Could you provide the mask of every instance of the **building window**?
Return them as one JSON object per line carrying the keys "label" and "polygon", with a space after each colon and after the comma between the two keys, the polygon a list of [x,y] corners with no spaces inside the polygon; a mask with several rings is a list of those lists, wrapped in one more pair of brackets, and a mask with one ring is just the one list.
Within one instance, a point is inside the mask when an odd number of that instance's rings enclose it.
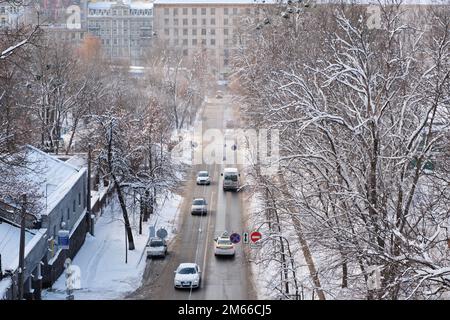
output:
{"label": "building window", "polygon": [[224,35],[228,35],[229,33],[229,29],[225,28],[224,31],[223,29]]}
{"label": "building window", "polygon": [[206,39],[202,39],[202,45],[206,45]]}
{"label": "building window", "polygon": [[78,205],[81,206],[81,193],[79,193],[78,196]]}
{"label": "building window", "polygon": [[166,26],[169,25],[169,20],[167,17],[165,20],[164,18],[164,23]]}
{"label": "building window", "polygon": [[76,202],[77,201],[73,200],[73,212],[77,211],[76,210]]}
{"label": "building window", "polygon": [[175,15],[173,16],[178,15],[178,8],[174,8],[173,11],[173,15]]}
{"label": "building window", "polygon": [[164,29],[164,34],[167,36],[169,36],[169,29],[165,28],[167,29]]}
{"label": "building window", "polygon": [[185,49],[184,48],[183,53],[184,56],[188,56],[188,51],[189,50]]}
{"label": "building window", "polygon": [[188,45],[188,39],[183,39],[183,45],[186,46]]}
{"label": "building window", "polygon": [[169,15],[169,8],[164,8],[164,13],[165,15]]}
{"label": "building window", "polygon": [[192,29],[192,35],[196,36],[197,34],[197,29]]}
{"label": "building window", "polygon": [[212,18],[210,21],[211,25],[215,25],[215,18]]}
{"label": "building window", "polygon": [[202,25],[206,25],[206,19],[202,19]]}
{"label": "building window", "polygon": [[224,39],[224,46],[228,46],[229,42],[229,40],[228,39]]}
{"label": "building window", "polygon": [[174,41],[173,42],[175,46],[176,44],[176,47],[179,43],[179,39],[174,39]]}
{"label": "building window", "polygon": [[206,35],[206,29],[201,29],[201,33],[202,35]]}
{"label": "building window", "polygon": [[206,15],[206,8],[201,8],[201,15]]}
{"label": "building window", "polygon": [[173,22],[174,25],[178,26],[178,19],[174,19]]}
{"label": "building window", "polygon": [[192,45],[195,46],[197,45],[197,39],[192,39]]}
{"label": "building window", "polygon": [[211,39],[210,42],[210,43],[213,47],[215,44],[215,39]]}
{"label": "building window", "polygon": [[188,13],[188,8],[184,8],[182,9],[183,15],[187,15]]}
{"label": "building window", "polygon": [[228,15],[229,13],[229,9],[228,8],[224,8],[224,15]]}
{"label": "building window", "polygon": [[174,28],[174,35],[177,36],[179,35],[178,29],[176,28]]}
{"label": "building window", "polygon": [[183,29],[183,35],[186,36],[188,35],[188,29]]}
{"label": "building window", "polygon": [[224,25],[228,25],[229,23],[229,21],[226,17],[224,20]]}
{"label": "building window", "polygon": [[192,19],[192,25],[197,25],[197,19]]}
{"label": "building window", "polygon": [[211,15],[215,15],[215,8],[210,8],[210,13]]}
{"label": "building window", "polygon": [[69,223],[70,219],[70,211],[68,207],[67,212],[67,220]]}
{"label": "building window", "polygon": [[238,14],[238,9],[237,8],[233,8],[233,14],[236,15]]}
{"label": "building window", "polygon": [[197,8],[192,8],[192,15],[197,15]]}
{"label": "building window", "polygon": [[210,33],[211,35],[215,35],[215,29],[210,29]]}
{"label": "building window", "polygon": [[183,24],[184,26],[188,25],[188,19],[183,19]]}

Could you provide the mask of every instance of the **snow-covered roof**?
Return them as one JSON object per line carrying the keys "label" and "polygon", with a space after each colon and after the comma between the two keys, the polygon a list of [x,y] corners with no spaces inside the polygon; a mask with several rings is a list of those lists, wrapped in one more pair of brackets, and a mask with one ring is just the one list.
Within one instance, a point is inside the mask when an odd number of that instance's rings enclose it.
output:
{"label": "snow-covered roof", "polygon": [[375,5],[380,4],[384,5],[387,4],[400,3],[404,5],[450,5],[450,0],[315,0],[313,1],[319,4],[334,3],[338,3],[361,4],[373,4]]}
{"label": "snow-covered roof", "polygon": [[49,214],[73,186],[80,178],[86,170],[85,168],[80,169],[74,166],[29,145],[27,145],[26,159],[27,161],[27,168],[23,169],[22,176],[25,179],[32,182],[37,185],[38,191],[42,196],[41,200],[43,207],[47,207],[46,211],[44,210],[43,214]]}
{"label": "snow-covered roof", "polygon": [[[2,269],[3,271],[11,269],[14,271],[15,269],[15,262],[19,255],[20,232],[20,228],[10,224],[4,222],[0,224],[0,251],[2,262]],[[31,232],[25,232],[25,245],[27,245],[34,236]]]}
{"label": "snow-covered roof", "polygon": [[4,299],[4,295],[5,296],[8,289],[12,284],[12,279],[9,277],[0,280],[0,300]]}

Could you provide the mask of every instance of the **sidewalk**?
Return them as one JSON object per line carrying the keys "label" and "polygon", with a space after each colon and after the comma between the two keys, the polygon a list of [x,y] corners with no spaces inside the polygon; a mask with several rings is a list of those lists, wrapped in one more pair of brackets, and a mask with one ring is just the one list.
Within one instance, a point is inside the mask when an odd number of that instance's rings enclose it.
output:
{"label": "sidewalk", "polygon": [[[86,235],[86,241],[74,259],[72,264],[79,267],[81,271],[81,283],[82,289],[75,290],[73,294],[76,300],[120,299],[140,286],[146,263],[145,248],[148,238],[149,226],[156,223],[156,228],[165,227],[169,234],[169,239],[173,237],[173,232],[178,218],[177,209],[182,197],[173,194],[172,198],[166,200],[159,214],[152,215],[150,221],[143,224],[143,235],[138,235],[138,212],[133,219],[133,211],[129,207],[129,216],[133,231],[133,235],[136,249],[132,251],[127,250],[128,260],[125,264],[125,232],[122,214],[118,201],[114,198],[104,211],[103,215],[99,217],[95,225],[95,236]],[[65,274],[63,273],[53,286],[53,290],[43,290],[42,299],[51,300],[62,300],[66,298],[65,285]]]}

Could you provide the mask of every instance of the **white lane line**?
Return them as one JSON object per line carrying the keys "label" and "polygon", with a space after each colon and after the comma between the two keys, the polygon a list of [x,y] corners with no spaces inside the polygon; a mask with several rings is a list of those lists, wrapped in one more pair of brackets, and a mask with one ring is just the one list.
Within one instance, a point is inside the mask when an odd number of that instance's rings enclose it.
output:
{"label": "white lane line", "polygon": [[[209,245],[208,246],[209,240],[209,231],[211,218],[211,214],[210,213],[207,221],[206,236],[204,255],[203,260],[202,270],[203,268],[203,278],[206,278],[206,261]],[[214,191],[211,192],[210,202],[212,205],[212,203],[214,196]],[[201,282],[201,287],[203,288],[204,281]]]}

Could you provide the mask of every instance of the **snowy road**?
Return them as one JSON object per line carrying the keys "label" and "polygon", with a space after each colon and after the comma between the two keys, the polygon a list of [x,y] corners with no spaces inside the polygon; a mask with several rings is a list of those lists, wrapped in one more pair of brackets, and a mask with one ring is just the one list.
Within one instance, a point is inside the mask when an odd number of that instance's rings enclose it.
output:
{"label": "snowy road", "polygon": [[[225,230],[241,233],[244,231],[241,208],[243,207],[242,197],[239,193],[223,192],[221,174],[224,164],[212,164],[194,165],[191,177],[184,186],[184,199],[181,209],[181,223],[178,234],[169,247],[169,254],[165,259],[157,260],[149,260],[144,275],[143,285],[134,293],[127,297],[131,299],[194,299],[198,300],[211,299],[254,299],[250,283],[250,273],[247,260],[244,255],[241,243],[236,246],[236,257],[224,259],[213,256],[214,239],[217,235]],[[225,97],[224,99],[212,99],[205,107],[203,115],[202,131],[212,128],[223,131],[231,119],[236,124],[235,114],[229,99]],[[197,262],[202,270],[202,287],[197,290],[174,290],[173,285],[174,270],[181,262]],[[210,212],[205,216],[191,216],[190,211],[191,202],[193,197],[204,197],[208,202]],[[196,186],[195,177],[197,171],[207,169],[212,177],[212,182],[210,186]],[[208,143],[204,142],[203,148],[207,147]]]}

